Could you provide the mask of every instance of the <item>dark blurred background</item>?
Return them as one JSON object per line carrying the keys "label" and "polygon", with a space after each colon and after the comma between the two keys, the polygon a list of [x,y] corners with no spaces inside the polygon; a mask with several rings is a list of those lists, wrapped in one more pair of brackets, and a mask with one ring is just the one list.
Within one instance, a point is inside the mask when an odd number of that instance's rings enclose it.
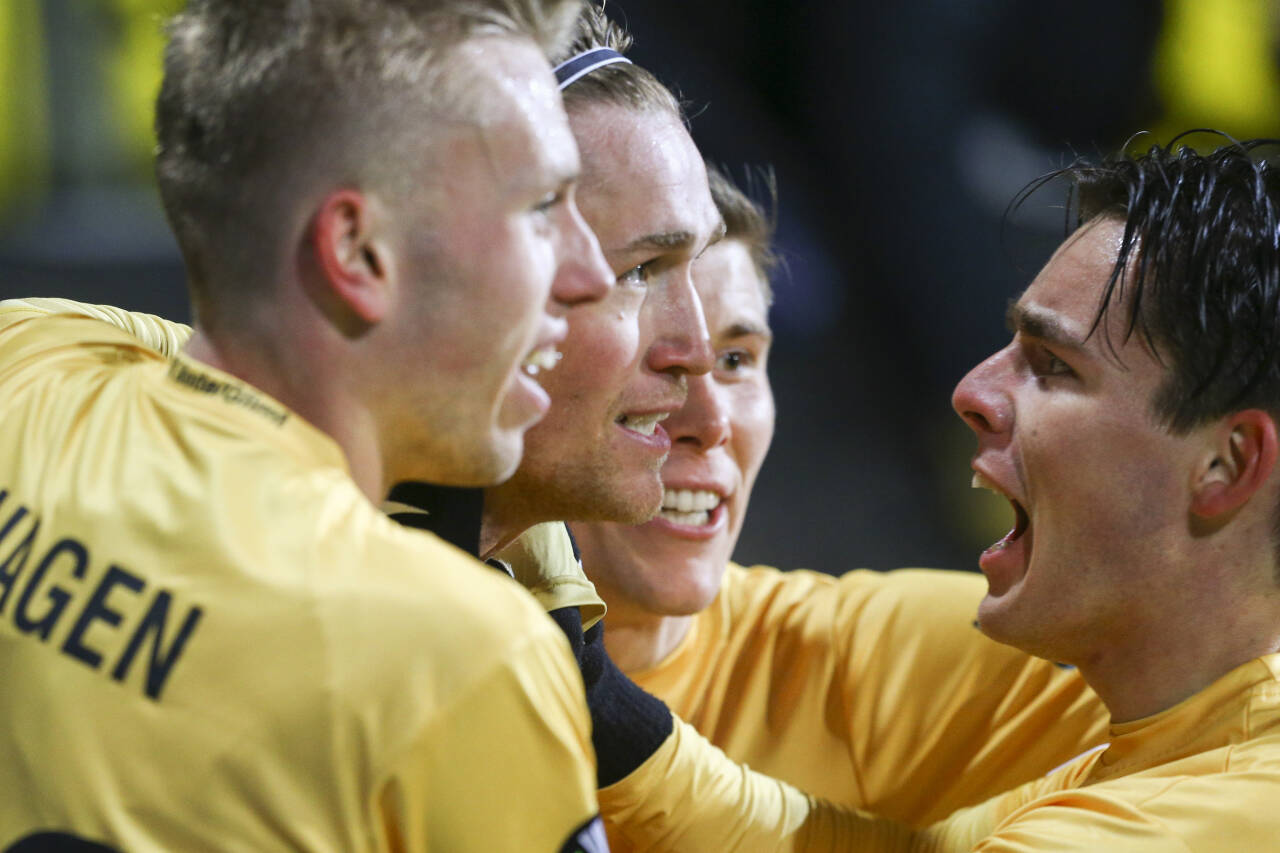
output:
{"label": "dark blurred background", "polygon": [[[974,568],[979,550],[1001,536],[1013,518],[1004,502],[968,489],[971,439],[949,408],[950,389],[971,365],[1004,343],[1003,311],[1064,235],[1060,192],[1044,191],[1008,218],[1007,203],[1026,182],[1075,158],[1112,152],[1140,130],[1163,142],[1187,127],[1215,127],[1239,138],[1280,134],[1280,0],[838,0],[832,3],[784,3],[777,0],[610,0],[609,8],[637,36],[632,56],[683,95],[703,153],[742,180],[748,168],[771,163],[780,184],[779,245],[788,266],[775,285],[773,380],[779,408],[778,430],[737,555],[740,560],[831,571],[916,565]],[[182,0],[0,0],[0,297],[53,294],[189,319],[180,262],[157,202],[150,172],[150,110],[159,79],[162,21]]]}

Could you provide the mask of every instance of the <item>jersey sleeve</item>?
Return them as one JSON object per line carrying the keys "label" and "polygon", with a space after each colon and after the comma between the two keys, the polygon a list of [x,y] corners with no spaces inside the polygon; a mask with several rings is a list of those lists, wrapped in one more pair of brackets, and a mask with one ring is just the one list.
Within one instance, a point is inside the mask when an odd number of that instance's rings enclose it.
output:
{"label": "jersey sleeve", "polygon": [[758,773],[729,759],[688,724],[676,719],[672,734],[648,760],[626,778],[599,791],[600,806],[611,831],[640,850],[696,853],[711,850],[739,853],[747,851],[809,851],[813,853],[861,850],[851,845],[868,824],[879,822],[855,810],[814,798],[785,783]]}
{"label": "jersey sleeve", "polygon": [[589,629],[605,615],[605,604],[584,572],[564,523],[556,521],[535,525],[497,554],[496,558],[508,566],[516,580],[523,586],[549,611],[572,606],[581,612],[583,630]]}
{"label": "jersey sleeve", "polygon": [[679,722],[671,739],[650,760],[625,780],[600,791],[600,803],[611,830],[639,849],[651,851],[805,851],[809,853],[1091,853],[1102,850],[1151,853],[1269,849],[1280,831],[1280,824],[1266,807],[1270,783],[1243,773],[1228,779],[1124,779],[1119,786],[1076,788],[1046,793],[1044,782],[1033,783],[957,813],[923,829],[810,797],[791,787],[734,764]]}
{"label": "jersey sleeve", "polygon": [[561,639],[552,629],[532,635],[519,650],[430,722],[406,751],[389,781],[381,788],[379,810],[392,848],[413,851],[586,851],[604,851],[603,833],[597,815],[594,762],[581,679]]}
{"label": "jersey sleeve", "polygon": [[15,322],[21,319],[59,314],[72,314],[90,317],[105,322],[130,334],[146,346],[169,358],[176,355],[192,334],[192,327],[150,314],[130,311],[112,306],[91,304],[60,298],[32,297],[0,301],[0,323]]}
{"label": "jersey sleeve", "polygon": [[854,767],[865,794],[859,805],[875,813],[920,826],[939,820],[957,810],[1018,786],[1067,761],[1106,738],[1106,709],[1078,673],[989,640],[974,624],[974,616],[986,585],[968,573],[908,569],[884,573],[875,592],[858,600],[858,608],[836,618],[836,629],[846,647],[840,694]]}

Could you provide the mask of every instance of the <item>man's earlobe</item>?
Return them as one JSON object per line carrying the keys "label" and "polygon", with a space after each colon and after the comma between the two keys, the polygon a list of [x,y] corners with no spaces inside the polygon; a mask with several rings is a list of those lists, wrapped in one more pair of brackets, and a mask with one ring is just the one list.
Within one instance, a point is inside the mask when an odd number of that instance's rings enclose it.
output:
{"label": "man's earlobe", "polygon": [[1237,412],[1221,424],[1215,439],[1215,446],[1198,473],[1193,492],[1191,511],[1201,518],[1209,519],[1233,511],[1247,502],[1267,481],[1275,466],[1277,455],[1277,435],[1275,422],[1270,415],[1258,408]]}
{"label": "man's earlobe", "polygon": [[349,336],[359,335],[382,320],[388,313],[391,297],[387,263],[382,256],[383,248],[375,238],[375,211],[370,198],[355,190],[337,190],[324,198],[311,223],[310,245],[314,255],[314,263],[320,274],[320,281],[313,283],[313,297],[333,323]]}

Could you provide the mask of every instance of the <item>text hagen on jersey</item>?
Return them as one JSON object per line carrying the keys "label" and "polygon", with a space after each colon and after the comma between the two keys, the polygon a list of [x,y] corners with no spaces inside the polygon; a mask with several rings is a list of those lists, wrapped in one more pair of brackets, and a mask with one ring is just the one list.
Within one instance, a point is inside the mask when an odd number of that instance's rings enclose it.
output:
{"label": "text hagen on jersey", "polygon": [[[102,626],[119,633],[127,613],[117,608],[130,599],[135,602],[146,593],[146,579],[112,563],[93,586],[44,583],[46,576],[83,580],[89,572],[90,555],[85,545],[72,537],[61,537],[37,554],[32,554],[42,521],[24,506],[8,507],[9,490],[0,489],[0,613],[0,617],[8,616],[19,631],[48,643],[52,632],[66,619],[72,624],[58,650],[97,671],[104,665]],[[157,589],[109,670],[111,677],[123,683],[143,648],[149,643],[144,684],[145,695],[157,701],[170,674],[203,614],[200,607],[189,607],[175,631],[169,627],[174,595],[166,589]],[[95,628],[96,644],[88,635]]]}

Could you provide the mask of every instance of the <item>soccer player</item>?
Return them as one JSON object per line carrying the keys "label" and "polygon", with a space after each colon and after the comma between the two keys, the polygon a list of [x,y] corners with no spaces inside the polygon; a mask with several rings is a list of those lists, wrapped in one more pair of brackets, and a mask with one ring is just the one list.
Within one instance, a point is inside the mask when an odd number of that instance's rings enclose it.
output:
{"label": "soccer player", "polygon": [[[921,825],[1035,777],[1101,740],[1106,722],[1100,703],[1077,675],[984,638],[971,624],[985,585],[979,575],[939,571],[849,572],[838,578],[811,572],[741,567],[728,561],[746,514],[750,493],[772,438],[775,412],[766,368],[771,336],[768,324],[771,225],[764,211],[713,169],[710,188],[727,225],[727,235],[694,264],[694,278],[717,354],[714,370],[690,379],[687,404],[664,422],[673,446],[663,469],[663,510],[648,524],[572,523],[586,570],[609,607],[607,649],[624,671],[733,758],[829,800]],[[539,450],[532,431],[526,464]]]}
{"label": "soccer player", "polygon": [[934,827],[928,834],[943,850],[1261,850],[1274,848],[1280,825],[1280,589],[1277,524],[1280,513],[1280,474],[1276,467],[1280,377],[1280,164],[1273,141],[1228,144],[1204,156],[1176,144],[1069,171],[1078,195],[1080,224],[1009,311],[1013,341],[972,370],[955,388],[953,406],[978,437],[974,481],[1009,498],[1018,519],[1014,528],[979,559],[990,586],[977,612],[985,634],[1039,656],[1074,663],[1111,712],[1110,743],[1049,775]]}
{"label": "soccer player", "polygon": [[0,848],[24,852],[87,843],[123,850],[599,850],[594,771],[581,679],[560,632],[517,586],[438,539],[391,523],[373,507],[390,483],[411,478],[474,486],[507,477],[521,456],[523,432],[547,410],[547,396],[529,375],[564,335],[563,311],[606,295],[611,277],[572,200],[579,160],[544,52],[562,49],[576,2],[192,2],[172,23],[157,114],[159,187],[187,266],[197,326],[184,351],[167,360],[120,329],[93,319],[12,309],[0,315],[0,668],[6,685],[0,693]]}

